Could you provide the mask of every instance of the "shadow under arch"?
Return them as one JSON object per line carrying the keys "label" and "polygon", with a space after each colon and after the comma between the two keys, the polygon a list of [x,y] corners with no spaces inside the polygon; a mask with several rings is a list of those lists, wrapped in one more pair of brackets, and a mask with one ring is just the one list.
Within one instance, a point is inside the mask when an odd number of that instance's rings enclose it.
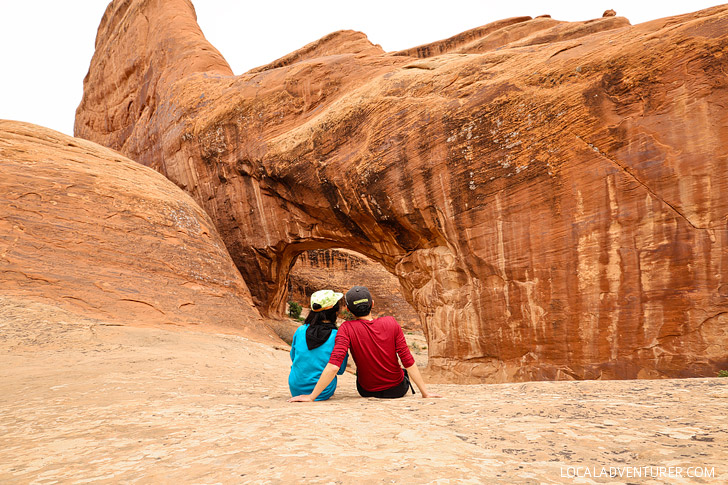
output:
{"label": "shadow under arch", "polygon": [[[328,257],[333,257],[337,254],[348,254],[352,256],[352,261],[356,258],[363,259],[371,266],[380,269],[379,274],[386,278],[391,278],[391,282],[396,282],[396,291],[411,309],[411,314],[416,315],[417,311],[412,303],[412,295],[407,290],[407,286],[396,273],[396,265],[402,259],[395,257],[385,257],[380,253],[363,245],[351,245],[343,244],[339,241],[330,241],[306,240],[308,241],[288,244],[285,249],[277,254],[277,271],[271,271],[276,286],[275,295],[269,301],[268,312],[270,316],[282,316],[285,311],[290,285],[291,272],[300,258],[304,259],[310,253],[328,254]],[[342,291],[355,284],[370,286],[364,277],[360,282],[355,283],[353,278],[342,287],[336,288],[336,291]],[[388,284],[394,289],[395,283]]]}
{"label": "shadow under arch", "polygon": [[[419,314],[405,297],[401,284],[396,275],[374,260],[356,251],[335,247],[326,249],[312,249],[299,253],[292,266],[287,279],[287,302],[296,302],[303,307],[302,318],[306,317],[311,294],[322,289],[329,289],[344,293],[354,285],[367,286],[373,298],[373,317],[390,316],[394,317],[402,329],[413,356],[419,366],[426,367],[428,360],[428,346]],[[292,333],[298,325],[293,327],[281,326],[279,336],[287,341],[292,337]],[[347,313],[343,301],[338,323],[354,317]]]}
{"label": "shadow under arch", "polygon": [[288,276],[288,301],[295,301],[306,307],[313,292],[323,289],[329,289],[344,293],[354,285],[366,286],[370,290],[373,300],[373,314],[378,316],[387,315],[393,316],[405,330],[421,332],[421,324],[418,313],[404,295],[398,278],[378,263],[358,252],[340,248],[307,250],[299,254]]}
{"label": "shadow under arch", "polygon": [[[307,240],[307,241],[288,244],[282,251],[278,252],[276,260],[271,260],[271,264],[277,264],[277,268],[271,267],[271,275],[275,284],[275,291],[273,297],[268,300],[267,313],[271,316],[283,316],[286,307],[290,275],[300,255],[313,251],[341,250],[360,255],[377,264],[399,281],[400,291],[406,300],[409,296],[406,292],[406,288],[398,278],[395,269],[398,259],[385,258],[375,250],[367,250],[366,247],[343,244],[338,241],[331,241]],[[411,304],[411,296],[407,303]]]}

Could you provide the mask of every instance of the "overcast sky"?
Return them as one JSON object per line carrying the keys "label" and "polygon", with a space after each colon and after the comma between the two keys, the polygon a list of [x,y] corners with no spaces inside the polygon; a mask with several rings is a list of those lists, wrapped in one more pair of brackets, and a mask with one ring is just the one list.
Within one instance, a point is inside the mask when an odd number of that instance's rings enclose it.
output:
{"label": "overcast sky", "polygon": [[[679,1],[607,0],[553,1],[513,0],[450,1],[372,0],[353,2],[341,1],[297,1],[193,0],[202,30],[210,42],[222,53],[236,74],[270,62],[335,30],[350,29],[363,31],[373,43],[381,45],[386,51],[398,50],[438,40],[493,21],[516,16],[535,16],[547,14],[558,20],[578,21],[601,17],[604,11],[611,8],[634,24],[718,5],[720,1]],[[0,76],[0,118],[31,122],[72,135],[75,111],[81,99],[83,84],[93,52],[96,30],[109,0],[0,0],[0,41],[3,69]]]}

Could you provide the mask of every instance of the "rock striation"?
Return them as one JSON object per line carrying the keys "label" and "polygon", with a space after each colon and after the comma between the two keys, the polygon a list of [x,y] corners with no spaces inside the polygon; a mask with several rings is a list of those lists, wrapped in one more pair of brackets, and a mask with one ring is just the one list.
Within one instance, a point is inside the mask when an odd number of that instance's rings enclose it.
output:
{"label": "rock striation", "polygon": [[30,124],[0,120],[0,257],[0,287],[3,295],[35,299],[60,305],[79,314],[125,325],[175,325],[240,334],[267,343],[280,343],[252,305],[250,294],[209,217],[189,196],[153,170],[138,164],[105,147]]}
{"label": "rock striation", "polygon": [[547,17],[506,19],[445,40],[401,52],[385,53],[357,32],[337,32],[270,64],[236,77],[201,33],[191,4],[186,0],[112,1],[102,20],[75,125],[75,134],[113,148],[163,173],[197,200],[215,222],[258,307],[266,314],[280,312],[285,304],[288,274],[297,254],[313,249],[348,248],[375,260],[399,278],[403,293],[419,314],[429,343],[429,367],[452,377],[490,382],[549,379],[643,378],[709,375],[728,363],[728,113],[724,106],[728,95],[728,5],[633,26],[625,19],[614,15],[583,22],[561,22]]}

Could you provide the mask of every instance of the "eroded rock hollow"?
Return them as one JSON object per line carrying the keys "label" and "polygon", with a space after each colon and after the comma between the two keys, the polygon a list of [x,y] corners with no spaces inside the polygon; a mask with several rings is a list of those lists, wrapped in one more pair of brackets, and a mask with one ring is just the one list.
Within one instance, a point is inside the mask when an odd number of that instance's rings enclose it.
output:
{"label": "eroded rock hollow", "polygon": [[76,119],[75,134],[115,149],[161,172],[193,196],[212,217],[261,311],[274,314],[284,308],[287,276],[296,256],[304,250],[337,247],[352,249],[382,264],[399,278],[403,293],[419,314],[429,342],[429,367],[453,377],[489,382],[538,379],[613,378],[710,375],[728,363],[728,127],[728,5],[633,26],[617,15],[573,24],[545,17],[505,19],[429,45],[387,53],[358,32],[338,31],[270,64],[235,77],[220,53],[206,41],[197,24],[193,6],[186,0],[112,1],[104,15]]}

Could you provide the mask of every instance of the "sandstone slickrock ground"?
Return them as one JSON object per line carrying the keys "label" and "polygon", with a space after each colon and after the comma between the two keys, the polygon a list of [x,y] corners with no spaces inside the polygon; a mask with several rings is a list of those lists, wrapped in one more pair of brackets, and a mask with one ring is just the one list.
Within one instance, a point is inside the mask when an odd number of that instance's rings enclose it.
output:
{"label": "sandstone slickrock ground", "polygon": [[[412,396],[388,402],[357,397],[353,376],[345,374],[332,401],[307,405],[286,403],[289,354],[238,336],[175,330],[127,327],[97,319],[84,319],[53,306],[0,295],[0,482],[7,484],[88,483],[493,483],[516,484],[611,483],[725,483],[728,479],[728,428],[724,419],[728,401],[727,379],[706,379],[516,383],[492,385],[435,385],[447,397],[431,401]],[[570,467],[593,467],[683,467],[683,479],[565,479]],[[684,475],[688,466],[713,468],[712,479],[687,479]]]}
{"label": "sandstone slickrock ground", "polygon": [[267,65],[236,77],[196,24],[193,6],[185,0],[116,1],[111,3],[101,23],[75,126],[76,135],[111,147],[161,172],[193,196],[214,220],[260,311],[272,314],[283,310],[291,261],[303,250],[345,247],[372,258],[398,277],[405,296],[420,315],[430,348],[430,366],[453,378],[490,382],[525,380],[709,376],[728,364],[728,114],[728,5],[636,25],[616,16],[571,23],[545,17],[505,19],[441,41],[401,52],[385,53],[360,33],[342,30]]}
{"label": "sandstone slickrock ground", "polygon": [[61,305],[79,314],[122,324],[190,326],[238,333],[273,344],[281,343],[253,307],[250,294],[209,217],[192,199],[158,173],[99,145],[30,124],[0,120],[0,295],[28,297]]}

